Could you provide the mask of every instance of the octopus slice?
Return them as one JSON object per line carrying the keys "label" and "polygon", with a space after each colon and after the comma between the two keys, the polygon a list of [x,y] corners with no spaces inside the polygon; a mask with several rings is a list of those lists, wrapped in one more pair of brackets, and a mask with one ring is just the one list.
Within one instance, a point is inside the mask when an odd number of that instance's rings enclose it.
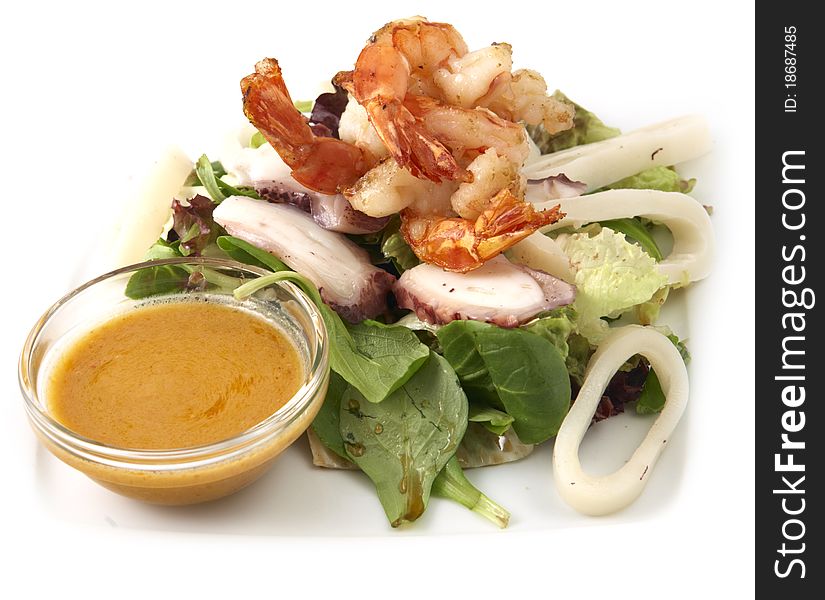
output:
{"label": "octopus slice", "polygon": [[531,319],[538,313],[572,303],[575,298],[575,287],[546,273],[512,263],[502,256],[498,256],[472,272],[462,273],[449,272],[428,264],[422,264],[404,272],[393,288],[399,307],[413,310],[422,321],[441,324],[460,319],[468,319],[494,323],[503,327],[515,327]]}
{"label": "octopus slice", "polygon": [[235,140],[229,140],[223,154],[222,162],[227,171],[235,178],[237,185],[254,187],[260,196],[270,202],[291,204],[312,215],[316,222],[326,229],[348,234],[363,234],[381,231],[389,219],[373,218],[353,208],[347,199],[341,194],[328,195],[319,193],[301,184],[292,177],[289,167],[272,148],[268,143],[257,148],[243,147]]}
{"label": "octopus slice", "polygon": [[375,218],[355,209],[343,195],[322,195],[305,188],[293,180],[287,181],[272,180],[270,181],[258,181],[253,185],[261,198],[274,203],[290,204],[311,215],[315,222],[325,229],[335,232],[349,234],[364,234],[377,232],[383,229],[389,221],[389,217]]}
{"label": "octopus slice", "polygon": [[240,196],[233,196],[223,201],[214,211],[213,218],[232,235],[274,254],[291,268],[309,278],[319,289],[324,300],[345,319],[354,323],[377,316],[387,310],[386,297],[395,280],[392,275],[372,265],[366,252],[342,235],[322,228],[310,216],[294,206],[275,204]]}

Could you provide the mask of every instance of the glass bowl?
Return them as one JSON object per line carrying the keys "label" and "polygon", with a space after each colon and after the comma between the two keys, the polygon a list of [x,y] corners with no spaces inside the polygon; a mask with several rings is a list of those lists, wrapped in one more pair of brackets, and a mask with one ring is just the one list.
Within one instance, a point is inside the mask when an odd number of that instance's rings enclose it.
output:
{"label": "glass bowl", "polygon": [[[231,293],[237,285],[269,273],[265,270],[226,259],[190,257],[150,261],[115,270],[82,285],[59,300],[36,323],[26,340],[19,362],[19,380],[29,421],[43,445],[62,461],[82,472],[104,487],[128,497],[159,504],[190,504],[220,498],[241,489],[261,476],[276,457],[305,431],[319,410],[325,396],[329,377],[327,332],[316,306],[296,285],[280,282],[262,289],[244,300],[236,300]],[[240,434],[225,440],[201,446],[155,450],[115,447],[78,435],[50,416],[44,396],[44,389],[51,362],[72,339],[113,316],[172,295],[186,301],[217,300],[255,313],[276,326],[292,340],[303,362],[305,376],[296,394],[266,419]]]}

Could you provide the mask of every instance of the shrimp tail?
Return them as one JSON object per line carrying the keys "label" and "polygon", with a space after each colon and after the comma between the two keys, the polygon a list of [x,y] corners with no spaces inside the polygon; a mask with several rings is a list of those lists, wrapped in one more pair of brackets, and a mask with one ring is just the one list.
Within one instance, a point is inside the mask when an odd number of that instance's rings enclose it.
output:
{"label": "shrimp tail", "polygon": [[286,86],[277,59],[265,58],[256,64],[254,73],[243,78],[241,85],[243,96],[243,109],[246,116],[272,146],[291,169],[293,178],[310,189],[327,194],[334,194],[352,185],[368,169],[361,149],[335,138],[317,137],[312,131],[307,120],[295,107]]}
{"label": "shrimp tail", "polygon": [[544,211],[536,211],[531,204],[519,199],[508,189],[502,189],[491,201],[489,207],[481,213],[475,221],[460,218],[425,215],[417,215],[408,208],[401,213],[402,225],[400,231],[417,256],[424,262],[435,264],[449,271],[466,272],[479,268],[487,261],[501,253],[542,227],[554,223],[564,217],[559,205]]}
{"label": "shrimp tail", "polygon": [[399,165],[406,168],[416,177],[429,179],[437,183],[456,180],[471,181],[472,177],[466,170],[460,167],[451,152],[426,129],[421,120],[415,117],[400,101],[387,101],[379,96],[365,103],[365,107],[375,130]]}

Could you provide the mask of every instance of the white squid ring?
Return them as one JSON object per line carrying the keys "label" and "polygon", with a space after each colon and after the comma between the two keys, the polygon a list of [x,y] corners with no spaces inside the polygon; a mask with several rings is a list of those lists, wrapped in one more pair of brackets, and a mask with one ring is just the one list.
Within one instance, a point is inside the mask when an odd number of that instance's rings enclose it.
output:
{"label": "white squid ring", "polygon": [[[681,418],[688,400],[688,376],[682,357],[669,339],[654,329],[632,325],[613,330],[593,355],[586,371],[584,383],[556,437],[553,458],[556,486],[563,499],[577,511],[590,515],[603,515],[615,512],[629,505],[640,495],[659,456]],[[642,442],[625,465],[609,475],[597,477],[589,475],[583,471],[578,455],[580,444],[589,426],[603,392],[612,376],[627,359],[637,353],[646,357],[657,374],[666,398],[665,406]]]}

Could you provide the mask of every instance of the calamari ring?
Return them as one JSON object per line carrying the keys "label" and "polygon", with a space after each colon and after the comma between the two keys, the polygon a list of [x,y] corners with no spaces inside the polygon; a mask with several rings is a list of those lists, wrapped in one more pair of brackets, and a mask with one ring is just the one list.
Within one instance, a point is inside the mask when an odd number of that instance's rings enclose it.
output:
{"label": "calamari ring", "polygon": [[[588,363],[583,385],[556,437],[553,458],[556,486],[564,501],[581,513],[595,516],[609,514],[626,507],[640,495],[659,456],[680,420],[688,400],[688,377],[684,362],[677,349],[667,337],[653,329],[635,325],[613,329]],[[612,376],[627,359],[638,352],[649,360],[658,377],[666,398],[665,406],[642,442],[624,466],[609,475],[598,477],[591,476],[583,471],[578,455],[579,447],[602,395]]]}

